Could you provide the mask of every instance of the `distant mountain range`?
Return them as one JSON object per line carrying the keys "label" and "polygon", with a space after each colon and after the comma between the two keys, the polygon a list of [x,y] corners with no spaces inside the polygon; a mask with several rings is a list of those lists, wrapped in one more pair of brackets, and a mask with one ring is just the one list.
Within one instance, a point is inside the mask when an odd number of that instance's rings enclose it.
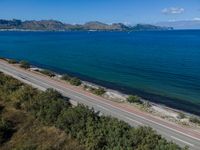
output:
{"label": "distant mountain range", "polygon": [[53,20],[45,20],[37,21],[33,20],[29,21],[23,21],[14,19],[12,20],[6,20],[0,19],[0,30],[23,30],[42,31],[141,31],[146,30],[144,31],[161,30],[170,30],[174,29],[171,27],[159,26],[155,25],[143,24],[138,24],[134,26],[130,26],[120,23],[114,23],[110,25],[96,21],[86,23],[81,25],[82,24],[75,24],[75,25],[63,23],[59,21]]}
{"label": "distant mountain range", "polygon": [[156,25],[161,26],[169,26],[174,28],[175,29],[200,29],[200,20],[187,20],[185,21],[176,21],[162,22],[156,24]]}

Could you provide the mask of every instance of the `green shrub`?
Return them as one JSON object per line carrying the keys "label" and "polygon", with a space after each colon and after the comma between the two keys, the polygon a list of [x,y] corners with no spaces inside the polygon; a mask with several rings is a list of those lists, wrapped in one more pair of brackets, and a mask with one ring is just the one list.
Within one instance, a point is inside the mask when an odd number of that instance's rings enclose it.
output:
{"label": "green shrub", "polygon": [[29,99],[28,101],[24,102],[26,109],[26,110],[31,112],[37,118],[46,124],[51,124],[55,123],[61,111],[69,107],[70,106],[68,101],[67,100],[69,99],[64,99],[64,98],[61,94],[56,91],[52,89],[47,89],[45,92],[39,93],[35,97],[31,98],[35,100],[33,100]]}
{"label": "green shrub", "polygon": [[71,77],[67,74],[64,74],[61,79],[66,81],[70,81]]}
{"label": "green shrub", "polygon": [[66,74],[64,75],[63,75],[61,79],[69,82],[71,85],[78,86],[82,84],[81,80],[75,77],[70,77],[70,76]]}
{"label": "green shrub", "polygon": [[77,86],[81,85],[81,80],[75,77],[74,77],[69,80],[69,81],[71,85]]}
{"label": "green shrub", "polygon": [[200,125],[200,119],[196,117],[190,117],[190,119],[189,120],[194,123],[196,123]]}
{"label": "green shrub", "polygon": [[135,103],[142,104],[141,98],[139,96],[135,95],[130,95],[127,99],[127,101],[131,103]]}
{"label": "green shrub", "polygon": [[92,93],[97,94],[95,95],[100,95],[100,96],[104,94],[106,92],[104,88],[100,87],[100,88],[95,89],[97,88],[91,88]]}
{"label": "green shrub", "polygon": [[26,61],[20,61],[20,67],[27,69],[30,68],[30,64]]}
{"label": "green shrub", "polygon": [[186,117],[184,113],[180,112],[178,116],[178,118],[183,119]]}
{"label": "green shrub", "polygon": [[13,64],[15,64],[19,62],[13,59],[9,59],[8,62],[8,63]]}
{"label": "green shrub", "polygon": [[50,77],[54,77],[55,75],[56,74],[51,71],[47,70],[40,70],[37,72],[39,72]]}

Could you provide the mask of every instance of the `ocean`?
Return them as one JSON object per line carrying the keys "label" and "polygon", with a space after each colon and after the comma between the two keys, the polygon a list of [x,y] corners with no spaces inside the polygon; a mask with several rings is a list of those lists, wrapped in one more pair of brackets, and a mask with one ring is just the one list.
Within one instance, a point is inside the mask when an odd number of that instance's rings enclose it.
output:
{"label": "ocean", "polygon": [[200,30],[176,30],[172,31],[145,31],[126,33],[128,32],[4,32],[0,32],[0,57],[10,58],[20,60],[27,60],[32,64],[41,67],[52,70],[59,73],[66,73],[97,84],[129,94],[136,94],[145,98],[153,102],[165,105],[174,108],[200,115]]}

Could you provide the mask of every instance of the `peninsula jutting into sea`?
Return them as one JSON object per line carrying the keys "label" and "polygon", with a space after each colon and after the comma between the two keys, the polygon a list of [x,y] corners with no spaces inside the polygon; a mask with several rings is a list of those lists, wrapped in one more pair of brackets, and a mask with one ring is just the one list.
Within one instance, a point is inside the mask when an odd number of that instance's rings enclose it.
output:
{"label": "peninsula jutting into sea", "polygon": [[129,31],[127,32],[134,31],[146,31],[165,30],[171,30],[174,28],[170,27],[158,26],[147,24],[138,24],[133,26],[120,23],[107,24],[100,22],[96,21],[88,22],[84,24],[75,24],[75,25],[59,22],[61,21],[51,20],[45,20],[37,21],[33,20],[29,21],[23,21],[15,19],[11,20],[6,20],[0,19],[0,30],[7,30],[27,31],[25,30],[32,31]]}

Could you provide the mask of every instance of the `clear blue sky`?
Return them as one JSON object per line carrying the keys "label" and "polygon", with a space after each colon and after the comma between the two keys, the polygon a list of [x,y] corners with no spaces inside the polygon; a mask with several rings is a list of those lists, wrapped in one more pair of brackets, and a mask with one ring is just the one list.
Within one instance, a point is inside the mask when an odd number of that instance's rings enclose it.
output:
{"label": "clear blue sky", "polygon": [[200,0],[0,0],[0,18],[7,19],[13,19],[13,18],[25,20],[33,20],[50,19],[54,19],[69,23],[83,23],[89,21],[100,21],[108,23],[118,22],[134,24],[137,23],[153,23],[162,21],[177,20],[190,20],[194,19],[199,20],[200,18]]}

